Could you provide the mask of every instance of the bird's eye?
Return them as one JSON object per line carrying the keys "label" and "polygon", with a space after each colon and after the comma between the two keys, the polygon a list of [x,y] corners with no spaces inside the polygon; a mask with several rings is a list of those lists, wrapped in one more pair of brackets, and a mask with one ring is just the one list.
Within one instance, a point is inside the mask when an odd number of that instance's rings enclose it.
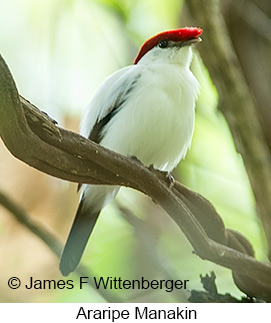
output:
{"label": "bird's eye", "polygon": [[162,48],[166,48],[168,45],[168,41],[166,40],[161,40],[158,44],[159,47]]}

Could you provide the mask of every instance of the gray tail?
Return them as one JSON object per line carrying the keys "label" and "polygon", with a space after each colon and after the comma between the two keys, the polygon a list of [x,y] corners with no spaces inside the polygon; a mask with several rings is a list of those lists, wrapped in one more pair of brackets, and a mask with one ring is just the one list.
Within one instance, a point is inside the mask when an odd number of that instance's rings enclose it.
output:
{"label": "gray tail", "polygon": [[90,235],[95,225],[97,219],[99,215],[100,211],[93,213],[89,208],[84,205],[84,197],[79,204],[75,218],[63,251],[61,256],[59,268],[63,276],[67,276],[76,269],[79,263],[87,243]]}

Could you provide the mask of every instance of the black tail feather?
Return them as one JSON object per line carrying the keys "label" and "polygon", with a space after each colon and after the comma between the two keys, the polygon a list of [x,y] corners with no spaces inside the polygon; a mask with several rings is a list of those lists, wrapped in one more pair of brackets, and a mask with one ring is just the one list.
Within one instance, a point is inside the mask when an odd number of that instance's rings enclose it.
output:
{"label": "black tail feather", "polygon": [[79,263],[87,243],[90,235],[94,227],[100,212],[100,211],[92,213],[89,208],[84,205],[84,199],[82,199],[78,207],[76,215],[71,229],[63,251],[61,256],[60,265],[59,267],[62,275],[67,276],[76,269]]}

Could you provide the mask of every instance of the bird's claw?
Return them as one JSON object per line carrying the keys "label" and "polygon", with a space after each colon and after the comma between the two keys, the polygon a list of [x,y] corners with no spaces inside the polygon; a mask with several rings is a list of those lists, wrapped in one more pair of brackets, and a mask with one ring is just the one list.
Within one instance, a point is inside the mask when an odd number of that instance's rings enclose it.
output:
{"label": "bird's claw", "polygon": [[132,155],[130,158],[134,161],[140,164],[140,165],[144,165],[136,156]]}
{"label": "bird's claw", "polygon": [[167,173],[166,177],[169,183],[169,188],[172,189],[174,187],[175,181],[174,177],[168,172]]}
{"label": "bird's claw", "polygon": [[164,171],[160,171],[160,170],[154,168],[153,164],[151,164],[148,168],[151,172],[155,173],[157,176],[163,179],[167,182],[168,182],[170,190],[171,189],[174,187],[175,181],[174,177],[168,172]]}

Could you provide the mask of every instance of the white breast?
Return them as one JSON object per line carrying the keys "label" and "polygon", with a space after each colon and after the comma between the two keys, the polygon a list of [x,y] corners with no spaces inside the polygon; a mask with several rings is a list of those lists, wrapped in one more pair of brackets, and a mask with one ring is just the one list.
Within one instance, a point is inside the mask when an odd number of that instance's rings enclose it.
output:
{"label": "white breast", "polygon": [[185,155],[190,145],[194,127],[194,112],[195,102],[199,86],[197,81],[189,69],[185,67],[180,67],[173,64],[153,64],[143,68],[139,79],[129,98],[123,105],[119,112],[110,121],[104,129],[104,137],[101,143],[103,146],[127,156],[135,156],[141,160],[147,167],[152,164],[157,168],[163,170],[171,171]]}

